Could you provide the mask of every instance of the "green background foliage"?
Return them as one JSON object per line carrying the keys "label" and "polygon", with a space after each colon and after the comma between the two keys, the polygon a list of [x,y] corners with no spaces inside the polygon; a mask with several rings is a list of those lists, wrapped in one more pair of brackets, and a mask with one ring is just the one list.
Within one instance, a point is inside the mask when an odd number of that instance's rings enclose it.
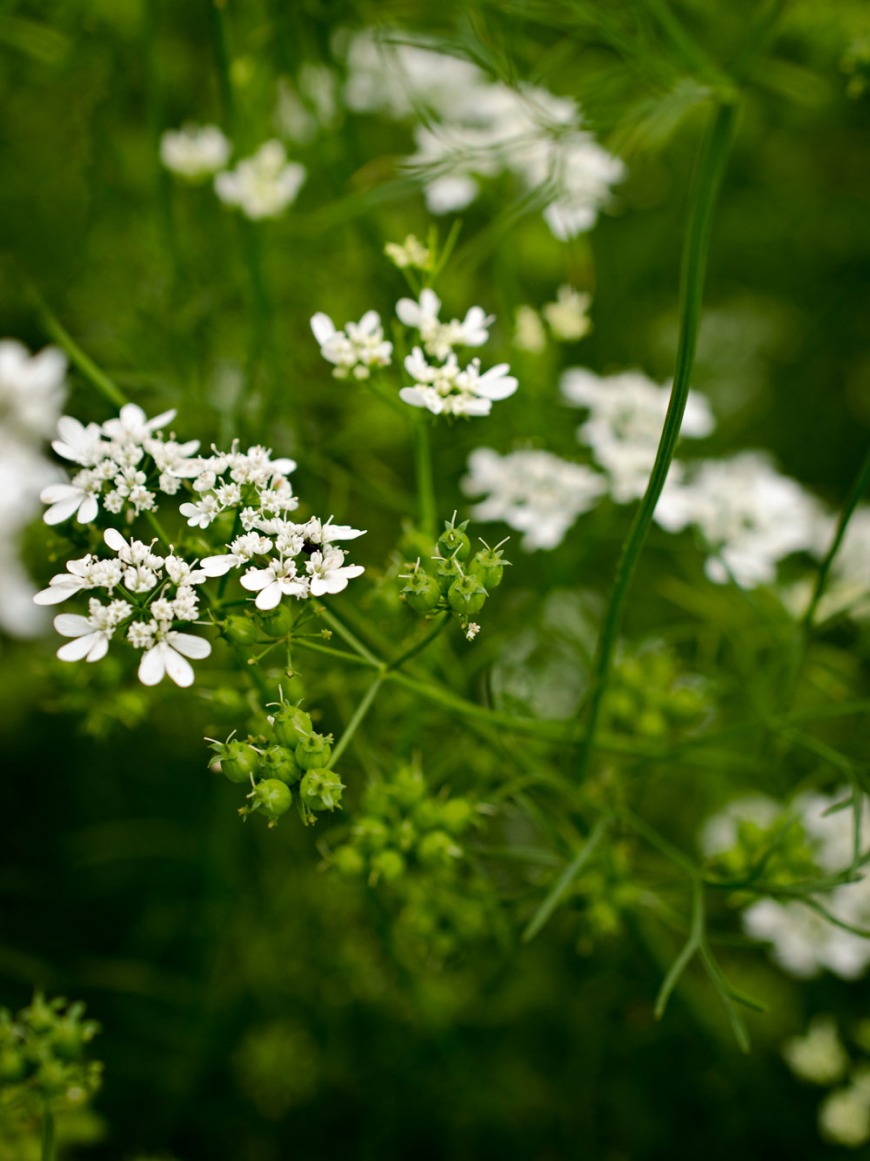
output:
{"label": "green background foliage", "polygon": [[[378,581],[414,508],[412,448],[405,419],[353,384],[332,380],[308,329],[315,309],[341,322],[374,307],[387,319],[405,283],[382,257],[384,243],[429,230],[421,194],[396,163],[411,147],[407,125],[347,114],[296,154],[310,174],[294,209],[255,230],[233,218],[208,191],[177,188],[157,160],[159,134],[188,120],[222,123],[243,154],[271,135],[277,81],[311,62],[332,63],[335,32],[389,22],[473,59],[495,78],[532,81],[579,100],[600,140],[626,158],[630,175],[592,234],[558,244],[503,177],[465,213],[459,249],[439,290],[453,315],[475,302],[496,313],[495,343],[522,385],[490,418],[441,431],[434,450],[442,515],[464,504],[457,482],[478,443],[507,450],[517,438],[576,457],[575,418],[558,399],[559,369],[578,362],[602,372],[637,366],[662,381],[673,373],[679,264],[691,177],[711,98],[745,70],[738,130],[716,217],[696,376],[719,416],[713,455],[759,446],[835,507],[842,502],[865,451],[870,420],[870,150],[870,98],[843,62],[870,30],[864,4],[808,0],[782,5],[536,0],[470,4],[227,2],[218,31],[208,2],[101,0],[55,5],[1,0],[0,22],[0,331],[38,348],[48,341],[34,291],[95,361],[150,414],[177,405],[180,436],[265,443],[300,462],[294,483],[313,509],[362,526],[370,591],[354,613],[382,633],[393,591]],[[815,1011],[836,1011],[846,1024],[864,1013],[865,989],[826,977],[798,986],[742,941],[728,906],[711,904],[728,975],[770,1007],[749,1022],[755,1051],[743,1057],[702,971],[690,969],[661,1024],[652,1012],[661,979],[685,935],[688,883],[632,848],[632,875],[671,908],[671,929],[643,905],[621,909],[618,848],[596,891],[572,895],[532,944],[518,938],[552,880],[546,851],[571,846],[561,798],[539,793],[537,823],[514,802],[496,824],[505,842],[538,850],[541,866],[492,872],[503,902],[491,937],[445,956],[422,955],[382,896],[324,873],[322,853],[347,824],[338,814],[309,829],[239,824],[236,788],[210,774],[202,735],[232,730],[242,694],[230,687],[222,701],[123,685],[109,658],[86,674],[56,665],[50,647],[3,643],[1,661],[0,1005],[22,1007],[35,985],[84,999],[102,1027],[104,1137],[75,1154],[99,1160],[167,1149],[184,1161],[307,1161],[340,1153],[359,1158],[731,1158],[825,1158],[811,1100],[778,1059],[779,1044]],[[456,692],[534,714],[534,695],[549,687],[575,705],[630,512],[609,504],[581,520],[557,554],[509,553],[513,563],[474,648],[460,642],[440,660]],[[724,718],[758,717],[778,707],[794,626],[770,598],[707,585],[692,538],[652,534],[627,607],[627,637],[664,639],[687,667],[715,683]],[[493,797],[540,744],[506,736],[489,745],[449,711],[436,719],[393,687],[378,702],[342,772],[351,812],[370,771],[417,750],[432,786]],[[808,750],[758,743],[661,763],[637,757],[623,772],[634,808],[692,851],[699,820],[733,794],[759,786],[783,796],[820,771]],[[508,347],[514,306],[549,301],[562,281],[594,293],[593,332],[581,345],[531,356]],[[867,697],[867,631],[841,625],[810,653],[808,691]],[[309,654],[299,690],[327,730],[341,731],[365,687],[364,676]],[[102,420],[107,406],[75,372],[68,412]],[[861,717],[824,725],[828,745],[861,750]],[[35,575],[49,577],[52,551],[34,534],[29,550]],[[230,61],[228,102],[219,62],[221,35]],[[539,627],[534,648],[518,641],[522,625]],[[741,57],[756,21],[756,57]]]}

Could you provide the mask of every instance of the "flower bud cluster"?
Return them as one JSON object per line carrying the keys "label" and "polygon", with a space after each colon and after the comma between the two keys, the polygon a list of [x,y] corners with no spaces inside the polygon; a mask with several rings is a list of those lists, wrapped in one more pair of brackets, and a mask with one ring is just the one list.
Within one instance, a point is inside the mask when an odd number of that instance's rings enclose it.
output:
{"label": "flower bud cluster", "polygon": [[320,813],[333,811],[340,806],[344,785],[336,772],[331,769],[332,737],[315,731],[309,714],[295,705],[282,701],[270,719],[271,735],[242,741],[230,736],[226,742],[212,741],[211,748],[216,756],[211,767],[232,782],[251,785],[249,804],[238,811],[244,819],[258,811],[268,820],[268,826],[273,829],[279,820],[290,808],[295,797],[297,812],[305,825],[313,825]]}
{"label": "flower bud cluster", "polygon": [[4,1107],[14,1108],[24,1122],[41,1116],[47,1106],[58,1111],[82,1107],[99,1088],[101,1083],[102,1063],[84,1060],[85,1048],[101,1028],[96,1022],[83,1019],[85,1007],[80,1001],[69,1005],[63,997],[48,1001],[38,992],[29,1006],[14,1016],[6,1009],[0,1009],[0,1103]]}
{"label": "flower bud cluster", "polygon": [[605,720],[609,729],[664,742],[681,729],[699,725],[711,711],[709,691],[702,679],[682,676],[677,659],[661,645],[653,644],[623,657],[615,668],[604,703]]}
{"label": "flower bud cluster", "polygon": [[468,520],[456,525],[456,513],[446,524],[437,541],[434,553],[425,558],[421,556],[406,566],[410,571],[399,575],[405,582],[401,595],[408,607],[417,614],[429,616],[437,612],[450,612],[458,618],[469,640],[476,636],[480,626],[470,619],[482,610],[491,590],[500,584],[508,561],[504,560],[501,545],[491,548],[482,540],[483,548],[472,554],[472,547],[467,532]]}

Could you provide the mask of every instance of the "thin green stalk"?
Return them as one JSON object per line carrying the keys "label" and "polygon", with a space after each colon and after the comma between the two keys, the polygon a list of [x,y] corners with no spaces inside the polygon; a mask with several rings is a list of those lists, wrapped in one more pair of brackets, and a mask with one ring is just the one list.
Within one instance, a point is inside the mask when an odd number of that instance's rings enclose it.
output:
{"label": "thin green stalk", "polygon": [[234,135],[236,127],[235,102],[231,74],[230,57],[223,10],[225,5],[225,0],[206,0],[210,16],[217,68],[219,91],[225,119],[230,136]]}
{"label": "thin green stalk", "polygon": [[431,631],[386,666],[388,671],[400,668],[403,664],[422,651],[434,640],[440,635],[450,620],[450,612],[443,614]]}
{"label": "thin green stalk", "polygon": [[383,664],[343,623],[335,614],[321,605],[321,615],[326,624],[351,647],[353,651],[377,668],[381,668]]}
{"label": "thin green stalk", "polygon": [[424,416],[414,423],[414,446],[419,512],[420,530],[434,538],[437,532],[436,523],[437,517],[428,420]]}
{"label": "thin green stalk", "polygon": [[357,707],[340,739],[333,750],[327,767],[332,769],[352,739],[356,731],[368,712],[384,680],[384,674],[379,674],[375,678]]}
{"label": "thin green stalk", "polygon": [[43,1105],[41,1145],[41,1161],[55,1161],[55,1124],[50,1102],[46,1099]]}
{"label": "thin green stalk", "polygon": [[667,414],[650,480],[624,545],[599,640],[590,698],[587,731],[579,756],[579,778],[583,777],[596,740],[603,697],[606,689],[624,605],[647,534],[673,458],[687,401],[700,321],[701,305],[714,206],[721,182],[735,123],[736,107],[729,103],[716,107],[696,172],[682,264],[681,284],[680,329],[675,373]]}
{"label": "thin green stalk", "polygon": [[34,291],[37,314],[47,334],[63,348],[72,362],[89,382],[111,403],[120,408],[130,401],[113,382],[89,357],[77,344],[52,313],[40,295]]}
{"label": "thin green stalk", "polygon": [[601,816],[581,849],[573,860],[567,865],[526,927],[522,935],[522,941],[526,943],[531,941],[543,927],[559,905],[570,885],[586,865],[606,832],[609,820],[606,816]]}
{"label": "thin green stalk", "polygon": [[823,593],[831,567],[844,538],[848,525],[870,482],[870,450],[868,450],[858,472],[840,515],[833,540],[824,558],[820,564],[812,597],[804,616],[802,624],[804,632],[808,634],[812,629],[815,615]]}

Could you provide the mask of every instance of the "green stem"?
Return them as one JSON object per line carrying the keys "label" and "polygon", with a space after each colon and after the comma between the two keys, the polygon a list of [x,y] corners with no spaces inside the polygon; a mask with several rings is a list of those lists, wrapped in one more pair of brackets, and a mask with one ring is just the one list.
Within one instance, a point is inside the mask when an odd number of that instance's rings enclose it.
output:
{"label": "green stem", "polygon": [[341,756],[368,712],[384,680],[385,675],[379,674],[371,684],[357,707],[341,737],[333,750],[328,765],[331,770]]}
{"label": "green stem", "polygon": [[700,321],[701,305],[714,204],[720,187],[735,121],[736,107],[731,103],[719,105],[716,109],[697,168],[682,262],[680,328],[676,366],[669,405],[655,461],[645,495],[636,514],[620,558],[598,645],[590,699],[587,732],[579,757],[579,777],[583,778],[594,745],[624,605],[645,540],[674,455],[688,395]]}
{"label": "green stem", "polygon": [[869,449],[862,463],[840,515],[833,540],[825,557],[819,567],[813,594],[802,623],[804,632],[808,634],[812,629],[815,615],[823,593],[832,564],[844,538],[848,525],[870,482],[870,451]]}
{"label": "green stem", "polygon": [[436,510],[429,427],[429,423],[426,417],[422,417],[414,424],[414,446],[419,512],[420,530],[434,538],[436,534]]}
{"label": "green stem", "polygon": [[539,932],[559,905],[570,885],[587,864],[606,831],[609,821],[606,816],[601,816],[581,849],[573,860],[567,865],[523,932],[521,940],[525,943],[530,942]]}
{"label": "green stem", "polygon": [[38,317],[48,335],[52,338],[65,350],[73,364],[83,375],[108,401],[120,408],[130,401],[113,382],[89,357],[77,344],[56,318],[38,293],[34,292]]}
{"label": "green stem", "polygon": [[49,1102],[46,1098],[43,1105],[41,1144],[41,1161],[55,1161],[55,1125],[53,1113]]}
{"label": "green stem", "polygon": [[236,127],[235,102],[231,74],[230,57],[223,10],[226,0],[207,0],[211,20],[212,36],[214,45],[221,102],[229,135],[233,137]]}
{"label": "green stem", "polygon": [[450,620],[450,612],[443,614],[432,630],[412,646],[387,665],[388,672],[400,668],[403,664],[422,651],[434,640],[439,636]]}
{"label": "green stem", "polygon": [[328,626],[350,646],[352,650],[374,667],[381,668],[383,663],[338,619],[336,615],[321,605],[321,616]]}

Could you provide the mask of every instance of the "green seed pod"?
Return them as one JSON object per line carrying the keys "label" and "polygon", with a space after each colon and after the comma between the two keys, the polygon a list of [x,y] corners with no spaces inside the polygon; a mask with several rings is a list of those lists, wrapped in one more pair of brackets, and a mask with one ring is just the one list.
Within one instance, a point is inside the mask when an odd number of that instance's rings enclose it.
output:
{"label": "green seed pod", "polygon": [[460,568],[458,562],[450,558],[437,557],[434,562],[436,566],[435,571],[435,577],[444,596],[447,596],[452,585],[455,581],[461,577]]}
{"label": "green seed pod", "polygon": [[69,1016],[60,1018],[51,1035],[52,1046],[57,1056],[65,1061],[74,1061],[80,1056],[84,1043],[82,1026],[74,1019]]}
{"label": "green seed pod", "polygon": [[212,747],[215,751],[220,762],[220,770],[228,780],[234,783],[242,783],[250,781],[251,776],[256,776],[260,766],[260,757],[256,750],[248,744],[237,740],[231,740],[224,744],[216,743]]}
{"label": "green seed pod", "polygon": [[452,522],[445,524],[445,529],[439,537],[437,543],[437,550],[443,557],[454,557],[463,562],[470,554],[470,541],[465,531],[468,521],[458,526],[454,526]]}
{"label": "green seed pod", "polygon": [[256,622],[250,617],[242,615],[230,615],[223,623],[221,629],[223,636],[232,643],[244,646],[252,645],[259,639],[260,630]]}
{"label": "green seed pod", "polygon": [[374,852],[384,849],[389,841],[390,831],[386,824],[379,819],[370,817],[363,817],[353,828],[353,835],[362,848],[370,852]]}
{"label": "green seed pod", "polygon": [[504,560],[500,550],[487,548],[476,553],[468,567],[469,572],[480,580],[481,584],[488,590],[498,586],[503,578],[504,568],[509,562]]}
{"label": "green seed pod", "polygon": [[432,798],[425,798],[417,804],[413,812],[414,823],[419,830],[425,832],[440,826],[442,821],[441,804]]}
{"label": "green seed pod", "polygon": [[0,1084],[7,1083],[12,1084],[23,1079],[27,1072],[27,1065],[22,1053],[15,1048],[10,1046],[0,1049]]}
{"label": "green seed pod", "polygon": [[437,580],[421,569],[416,569],[407,579],[407,583],[401,591],[405,598],[407,606],[413,611],[419,613],[425,613],[434,609],[441,600],[442,592]]}
{"label": "green seed pod", "polygon": [[361,852],[354,846],[346,844],[337,848],[332,854],[331,863],[342,877],[349,878],[359,878],[365,870],[365,859]]}
{"label": "green seed pod", "polygon": [[421,771],[415,766],[409,765],[398,768],[390,788],[393,796],[397,804],[404,809],[410,809],[426,795],[426,783]]}
{"label": "green seed pod", "polygon": [[418,832],[411,819],[405,818],[402,821],[398,829],[398,844],[400,849],[404,852],[411,850],[416,845],[418,838]]}
{"label": "green seed pod", "polygon": [[281,706],[275,714],[273,721],[273,729],[278,742],[282,745],[295,749],[302,736],[312,734],[312,723],[310,715],[296,706],[286,704]]}
{"label": "green seed pod", "polygon": [[277,779],[269,778],[259,782],[249,796],[253,801],[252,809],[260,809],[269,819],[269,825],[273,826],[279,817],[286,813],[292,803],[292,793],[289,787],[283,782]]}
{"label": "green seed pod", "polygon": [[441,804],[441,821],[444,828],[448,833],[455,837],[465,832],[472,823],[474,816],[474,807],[467,799],[459,797],[450,799]]}
{"label": "green seed pod", "polygon": [[454,611],[464,616],[475,614],[483,608],[488,594],[477,577],[470,575],[460,577],[451,584],[448,593],[448,602]]}
{"label": "green seed pod", "polygon": [[302,773],[296,761],[292,751],[282,746],[273,746],[268,749],[263,757],[262,770],[263,777],[277,779],[292,787],[301,777]]}
{"label": "green seed pod", "polygon": [[281,603],[275,609],[265,612],[259,612],[258,618],[264,633],[272,639],[280,639],[287,636],[291,632],[295,622],[295,617],[291,606],[285,603]]}
{"label": "green seed pod", "polygon": [[456,844],[449,834],[442,830],[434,830],[423,836],[417,848],[417,853],[421,862],[429,866],[445,866],[462,855],[462,851]]}
{"label": "green seed pod", "polygon": [[382,879],[387,882],[396,882],[405,872],[405,862],[400,852],[390,849],[382,850],[372,858],[371,867],[370,882],[373,884]]}
{"label": "green seed pod", "polygon": [[325,769],[310,769],[302,778],[299,791],[301,799],[311,810],[319,811],[326,810],[332,811],[339,806],[344,786],[339,777],[334,771]]}
{"label": "green seed pod", "polygon": [[332,749],[331,743],[332,735],[324,735],[314,731],[303,736],[299,741],[295,750],[296,761],[302,770],[307,770],[325,767],[329,760]]}

